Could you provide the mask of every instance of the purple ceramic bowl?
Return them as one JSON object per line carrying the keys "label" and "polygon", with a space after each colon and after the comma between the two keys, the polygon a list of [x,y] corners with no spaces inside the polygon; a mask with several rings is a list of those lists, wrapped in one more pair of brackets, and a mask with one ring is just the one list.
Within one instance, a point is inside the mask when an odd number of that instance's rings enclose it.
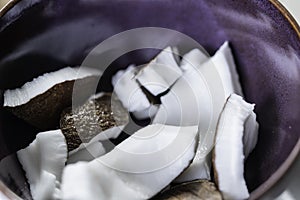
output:
{"label": "purple ceramic bowl", "polygon": [[[77,65],[81,63],[90,50],[102,41],[113,35],[129,29],[141,27],[162,27],[179,31],[191,37],[204,46],[209,53],[213,54],[224,41],[229,40],[236,60],[244,93],[247,101],[255,103],[260,127],[258,144],[254,151],[247,160],[245,174],[248,187],[251,192],[251,199],[259,198],[277,182],[284,175],[298,155],[300,147],[299,137],[300,129],[300,29],[293,19],[280,3],[275,0],[202,0],[177,1],[173,0],[160,1],[134,0],[99,1],[93,0],[86,1],[82,0],[75,1],[69,0],[60,1],[38,0],[13,1],[0,12],[0,93],[3,100],[3,90],[18,87],[40,74],[58,69],[70,65]],[[12,198],[15,194],[25,199],[31,199],[27,184],[21,167],[13,153],[26,146],[32,141],[39,130],[23,122],[0,108],[0,178],[4,184],[0,184],[0,190]],[[155,51],[140,51],[127,54],[123,56],[115,62],[102,81],[103,89],[111,89],[108,83],[111,73],[119,67],[126,66],[130,63],[143,63],[154,56]],[[155,42],[167,44],[166,37],[161,37]]]}

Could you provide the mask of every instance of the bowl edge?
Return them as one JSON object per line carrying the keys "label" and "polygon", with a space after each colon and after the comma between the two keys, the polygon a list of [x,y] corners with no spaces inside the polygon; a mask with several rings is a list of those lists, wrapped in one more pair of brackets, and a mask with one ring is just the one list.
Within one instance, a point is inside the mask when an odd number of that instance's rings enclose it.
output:
{"label": "bowl edge", "polygon": [[[254,200],[259,198],[263,196],[263,194],[270,190],[276,183],[287,171],[290,168],[300,151],[300,140],[299,138],[295,146],[288,157],[279,168],[275,172],[272,176],[268,178],[265,182],[253,191],[250,195],[250,200]],[[300,39],[300,26],[292,15],[283,4],[280,3],[279,0],[267,0],[272,4],[273,4],[288,21]],[[0,9],[0,18],[2,17],[21,0],[10,0],[1,8]],[[14,193],[0,181],[0,192],[1,192],[9,198],[14,199],[19,199],[21,198]]]}

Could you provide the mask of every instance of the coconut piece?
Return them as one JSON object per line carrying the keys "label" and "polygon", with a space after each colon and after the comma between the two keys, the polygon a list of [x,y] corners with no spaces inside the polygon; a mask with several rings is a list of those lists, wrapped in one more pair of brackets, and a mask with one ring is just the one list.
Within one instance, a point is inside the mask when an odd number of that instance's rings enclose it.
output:
{"label": "coconut piece", "polygon": [[25,172],[30,188],[33,199],[39,200],[44,199],[56,199],[59,194],[59,188],[61,177],[62,171],[65,165],[67,158],[67,148],[64,136],[60,130],[56,130],[52,131],[42,132],[37,134],[36,138],[29,146],[24,149],[18,151],[17,154],[19,160]]}
{"label": "coconut piece", "polygon": [[203,63],[209,59],[209,55],[202,51],[198,49],[194,49],[184,55],[180,64],[180,68],[184,71],[187,71],[191,69],[192,68],[199,68]]}
{"label": "coconut piece", "polygon": [[254,104],[250,104],[246,102],[239,96],[233,93],[228,99],[223,110],[219,120],[218,125],[216,136],[216,140],[215,147],[213,153],[213,163],[215,176],[218,187],[221,192],[222,192],[224,199],[238,200],[243,199],[247,199],[249,196],[248,190],[244,178],[244,164],[243,141],[244,125],[246,120],[254,109]]}
{"label": "coconut piece", "polygon": [[197,133],[198,129],[197,126],[189,127],[181,127],[167,126],[158,124],[156,125],[150,125],[138,131],[129,138],[121,143],[112,151],[90,162],[80,162],[66,166],[63,174],[62,189],[62,199],[70,199],[74,200],[85,199],[121,199],[125,200],[128,199],[132,200],[137,199],[149,199],[164,188],[189,165],[194,156],[198,138]]}
{"label": "coconut piece", "polygon": [[151,105],[149,101],[146,96],[141,89],[135,78],[135,74],[137,73],[137,69],[133,66],[135,65],[131,65],[125,70],[121,70],[114,75],[112,79],[112,83],[114,87],[114,92],[116,95],[120,100],[125,108],[130,112],[142,111],[150,107]]}
{"label": "coconut piece", "polygon": [[257,143],[258,137],[258,133],[259,125],[256,120],[256,114],[252,111],[248,118],[247,119],[244,125],[244,133],[243,137],[244,151],[245,158],[247,158],[251,152],[252,152],[255,147]]}
{"label": "coconut piece", "polygon": [[[66,107],[71,105],[73,88],[75,80],[79,81],[83,88],[88,88],[101,74],[101,72],[95,69],[83,67],[73,68],[67,67],[54,72],[47,73],[32,80],[33,81],[25,83],[21,88],[10,90],[6,90],[4,93],[4,106],[17,116],[42,130],[47,130],[57,128],[59,123],[59,117],[62,110]],[[86,89],[80,94],[82,95],[75,98],[88,98],[90,91]]]}
{"label": "coconut piece", "polygon": [[167,47],[160,52],[153,60],[139,71],[136,76],[137,81],[143,86],[152,94],[155,96],[157,96],[163,93],[169,89],[182,74],[182,72],[178,65],[177,61],[175,59],[174,53],[178,51],[176,48],[171,47]]}
{"label": "coconut piece", "polygon": [[217,189],[214,183],[206,180],[198,180],[196,181],[188,182],[180,184],[175,186],[170,189],[163,192],[159,195],[152,199],[155,200],[222,200],[222,196],[220,192]]}
{"label": "coconut piece", "polygon": [[186,180],[192,181],[197,179],[197,177],[205,178],[206,180],[210,180],[211,178],[211,155],[207,153],[208,154],[203,154],[206,152],[201,152],[195,155],[200,157],[196,158],[195,156],[193,163],[179,176],[172,182],[177,183],[182,183],[186,182]]}
{"label": "coconut piece", "polygon": [[230,46],[228,41],[226,41],[219,49],[211,59],[211,60],[214,64],[214,66],[218,72],[222,81],[224,90],[226,95],[226,98],[228,98],[230,94],[235,93],[241,96],[243,96],[243,95],[240,83],[239,78],[234,60]]}
{"label": "coconut piece", "polygon": [[169,93],[161,97],[161,101],[162,103],[152,123],[163,123],[171,125],[179,125],[184,126],[199,125],[200,131],[199,135],[200,137],[197,153],[191,166],[181,176],[177,181],[189,181],[197,179],[210,179],[210,168],[211,164],[209,159],[210,153],[214,143],[214,136],[219,115],[221,113],[225,100],[225,94],[222,88],[222,82],[217,71],[213,66],[213,62],[207,62],[198,68],[193,65],[191,60],[189,70],[185,71],[183,75],[173,86]]}
{"label": "coconut piece", "polygon": [[[79,161],[90,161],[105,154],[106,153],[112,150],[114,146],[110,141],[109,139],[116,139],[120,134],[125,127],[126,126],[119,126],[117,127],[113,127],[101,132],[90,140],[88,143],[81,143],[77,148],[72,150],[69,152],[69,156],[67,162],[68,164],[75,163]],[[107,144],[109,145],[104,145]]]}
{"label": "coconut piece", "polygon": [[[226,41],[220,48],[212,58],[213,63],[221,77],[225,93],[226,98],[230,96],[230,94],[234,93],[243,96],[242,90],[234,60],[228,41]],[[256,114],[252,111],[250,116],[246,121],[245,126],[244,141],[244,145],[245,159],[250,154],[256,145],[258,136],[258,124],[256,120]]]}
{"label": "coconut piece", "polygon": [[[225,42],[211,59],[208,59],[206,55],[202,51],[195,49],[184,55],[183,59],[181,63],[181,67],[185,71],[183,75],[175,84],[169,93],[161,98],[162,105],[157,114],[154,120],[154,123],[160,123],[166,120],[166,124],[175,125],[194,125],[199,124],[200,113],[203,116],[210,116],[212,110],[211,99],[213,99],[213,89],[220,93],[219,97],[223,97],[217,101],[221,105],[221,109],[229,95],[233,93],[242,94],[238,76],[231,51],[228,42]],[[209,81],[210,78],[214,78],[215,83]],[[218,87],[214,87],[213,85],[218,85]],[[194,105],[198,105],[196,109]],[[217,111],[220,113],[221,110]]]}
{"label": "coconut piece", "polygon": [[[200,142],[196,156],[192,164],[176,181],[188,181],[198,179],[210,179],[210,152],[214,144],[214,137],[217,124],[218,118],[229,95],[233,93],[242,94],[241,88],[238,75],[231,50],[227,41],[225,42],[215,54],[212,58],[208,59],[204,52],[195,49],[184,55],[181,63],[181,67],[184,71],[183,75],[174,85],[169,93],[161,98],[162,103],[152,123],[164,123],[172,125],[191,125],[200,124]],[[258,124],[252,120],[248,120],[246,124],[250,136],[256,139],[258,134],[256,126]],[[252,140],[253,144],[249,139],[249,145],[244,147],[251,150],[256,146],[256,140]]]}
{"label": "coconut piece", "polygon": [[[120,134],[122,130],[121,127],[128,123],[129,119],[127,110],[123,107],[121,102],[117,99],[115,95],[111,95],[110,93],[101,93],[91,98],[81,106],[77,107],[72,110],[72,108],[68,108],[63,111],[61,115],[60,123],[60,127],[67,140],[68,148],[69,151],[78,148],[81,143],[88,143],[93,138],[97,135],[106,139],[115,138]],[[96,137],[95,142],[98,137]]]}
{"label": "coconut piece", "polygon": [[73,152],[69,152],[69,156],[67,162],[67,164],[75,163],[81,161],[90,161],[105,154],[107,152],[102,143],[98,141],[96,142],[94,142],[84,148],[80,149],[76,150],[78,149],[73,150]]}
{"label": "coconut piece", "polygon": [[133,114],[135,118],[141,120],[146,119],[150,118],[148,119],[152,119],[156,114],[159,108],[159,105],[151,105],[150,107],[144,110],[135,112]]}

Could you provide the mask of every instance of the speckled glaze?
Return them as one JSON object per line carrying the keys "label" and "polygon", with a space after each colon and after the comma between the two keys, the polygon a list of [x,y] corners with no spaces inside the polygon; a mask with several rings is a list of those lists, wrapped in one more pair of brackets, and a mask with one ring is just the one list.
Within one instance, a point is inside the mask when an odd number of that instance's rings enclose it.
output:
{"label": "speckled glaze", "polygon": [[[117,0],[113,3],[109,1],[84,0],[74,1],[23,0],[18,2],[5,12],[1,12],[0,25],[0,91],[1,97],[5,89],[18,87],[35,77],[43,73],[55,70],[68,65],[76,65],[80,64],[89,51],[100,42],[113,35],[132,28],[152,26],[157,27],[163,27],[179,31],[193,38],[205,47],[212,55],[225,40],[229,40],[231,44],[238,68],[244,93],[247,101],[256,103],[256,111],[260,125],[260,132],[257,147],[246,162],[246,180],[250,191],[255,191],[251,198],[257,198],[270,187],[284,173],[277,173],[282,165],[285,171],[294,159],[285,162],[293,149],[296,156],[299,151],[300,121],[300,41],[299,30],[289,17],[275,0],[209,0],[199,0],[179,1],[171,0],[161,1],[133,0],[129,1]],[[38,130],[24,123],[0,108],[0,159],[29,144],[33,139]],[[30,199],[27,185],[22,177],[22,173],[14,156],[8,163],[0,165],[0,177],[12,190],[25,199]],[[111,89],[109,82],[112,73],[118,68],[126,66],[130,63],[142,63],[153,57],[157,51],[149,50],[144,50],[126,54],[114,62],[100,83],[101,88],[107,90]],[[156,38],[159,43],[167,43],[163,38]],[[278,177],[274,180],[269,178],[274,174]]]}

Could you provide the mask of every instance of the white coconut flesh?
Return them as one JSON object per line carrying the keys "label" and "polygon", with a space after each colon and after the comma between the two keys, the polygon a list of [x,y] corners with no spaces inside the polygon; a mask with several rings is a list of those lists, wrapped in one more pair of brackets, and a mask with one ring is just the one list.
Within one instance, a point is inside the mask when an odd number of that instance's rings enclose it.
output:
{"label": "white coconut flesh", "polygon": [[257,143],[258,137],[258,133],[259,125],[257,121],[256,120],[256,114],[252,111],[248,118],[247,119],[244,125],[244,134],[243,138],[244,150],[245,158],[247,158],[251,152],[252,152],[255,147]]}
{"label": "white coconut flesh", "polygon": [[122,103],[125,108],[130,112],[135,112],[144,110],[149,108],[151,105],[145,94],[143,92],[136,80],[135,77],[137,70],[134,66],[135,65],[130,65],[127,69],[118,71],[113,77],[112,79],[112,83],[114,87],[114,92]]}
{"label": "white coconut flesh", "polygon": [[80,67],[75,68],[67,67],[57,71],[48,73],[33,79],[32,81],[26,83],[20,88],[15,89],[11,90],[6,90],[4,93],[4,106],[10,107],[14,107],[22,105],[28,103],[32,99],[37,96],[44,93],[51,88],[57,84],[62,83],[66,81],[70,81],[84,78],[94,76],[100,76],[102,72],[94,68]]}
{"label": "white coconut flesh", "polygon": [[183,71],[187,71],[193,68],[197,68],[201,65],[206,61],[209,59],[209,55],[208,55],[204,52],[198,49],[194,49],[184,55],[182,58],[180,65],[180,67]]}
{"label": "white coconut flesh", "polygon": [[67,158],[67,147],[64,136],[60,130],[56,130],[52,131],[42,132],[37,134],[36,138],[29,146],[24,149],[18,151],[17,154],[19,160],[25,172],[30,188],[31,193],[34,200],[49,199],[55,199],[59,194],[59,187],[61,179],[62,172],[66,162]]}
{"label": "white coconut flesh", "polygon": [[219,120],[216,136],[216,141],[214,151],[214,168],[216,175],[218,187],[221,192],[222,192],[224,199],[236,200],[245,199],[249,198],[249,194],[244,177],[244,159],[243,140],[244,126],[245,122],[253,110],[254,108],[254,104],[250,104],[246,102],[239,96],[233,93],[228,99],[223,110]]}
{"label": "white coconut flesh", "polygon": [[[205,53],[197,49],[195,49],[184,55],[180,66],[184,71],[183,75],[174,85],[169,93],[161,98],[162,103],[152,123],[164,123],[174,125],[191,125],[200,124],[200,142],[196,156],[192,164],[175,182],[191,181],[197,179],[210,179],[211,154],[218,118],[226,101],[230,94],[235,93],[242,95],[242,92],[238,75],[231,50],[227,41],[225,42],[215,54],[212,58],[208,58]],[[246,127],[246,135],[255,140],[248,140],[248,145],[245,145],[245,151],[250,152],[255,148],[258,132],[256,120],[247,120]],[[256,115],[253,111],[251,115]]]}
{"label": "white coconut flesh", "polygon": [[223,88],[225,92],[225,96],[227,100],[230,94],[235,93],[241,96],[243,96],[243,95],[240,83],[239,78],[234,60],[231,49],[227,40],[219,49],[211,59],[211,60],[214,64],[214,66],[218,72],[223,84]]}
{"label": "white coconut flesh", "polygon": [[70,152],[67,160],[67,164],[75,163],[81,161],[90,161],[100,156],[101,156],[108,152],[107,151],[103,145],[102,142],[99,141],[92,143],[87,146],[84,148],[76,150],[76,152]]}
{"label": "white coconut flesh", "polygon": [[[242,94],[238,76],[231,51],[227,41],[225,42],[212,58],[208,59],[207,55],[203,52],[197,49],[195,49],[184,55],[181,66],[185,71],[183,75],[174,85],[169,93],[161,98],[162,104],[163,105],[159,110],[153,122],[160,122],[165,120],[167,124],[180,125],[192,125],[199,124],[200,113],[203,116],[211,116],[212,105],[211,99],[215,98],[213,94],[213,89],[222,94],[217,97],[222,97],[217,103],[223,106],[229,95],[233,93]],[[200,109],[195,109],[195,105],[202,104],[197,107]],[[221,86],[219,88],[213,85]],[[214,81],[210,82],[211,78]]]}
{"label": "white coconut flesh", "polygon": [[[206,55],[199,50],[194,50],[185,57],[189,57],[193,59],[184,61],[185,71],[182,77],[174,84],[169,93],[160,98],[162,103],[152,123],[163,123],[173,125],[189,126],[194,125],[199,125],[200,133],[199,146],[194,160],[192,164],[176,181],[189,181],[197,179],[210,179],[210,167],[211,165],[209,157],[214,141],[214,136],[219,114],[221,113],[225,100],[225,94],[222,88],[223,84],[218,72],[214,66],[214,64],[211,60],[207,60]],[[203,63],[199,65],[198,62]]]}
{"label": "white coconut flesh", "polygon": [[133,114],[135,117],[136,118],[140,120],[144,119],[153,118],[156,114],[159,108],[159,105],[155,105],[151,104],[149,108],[139,111],[134,112]]}
{"label": "white coconut flesh", "polygon": [[68,164],[75,163],[79,161],[90,161],[98,157],[103,155],[112,149],[110,147],[106,147],[103,143],[108,142],[110,142],[109,139],[115,139],[119,136],[123,129],[124,129],[125,125],[122,126],[114,127],[113,127],[101,132],[94,137],[87,143],[81,143],[78,148],[75,149],[69,152],[69,156],[67,162]]}
{"label": "white coconut flesh", "polygon": [[66,166],[63,174],[62,187],[62,199],[68,199],[72,200],[87,199],[127,200],[142,199],[148,199],[152,197],[164,188],[186,168],[194,157],[198,138],[197,134],[198,130],[198,126],[184,127],[179,127],[158,124],[154,125],[150,125],[138,131],[129,138],[117,146],[110,152],[90,162],[81,162]]}
{"label": "white coconut flesh", "polygon": [[178,64],[175,58],[174,54],[177,50],[171,47],[167,47],[160,52],[153,60],[139,71],[136,76],[137,81],[143,86],[152,94],[155,96],[157,96],[162,93],[169,89],[182,74],[182,70],[180,69]]}
{"label": "white coconut flesh", "polygon": [[[228,42],[225,42],[216,53],[212,58],[214,65],[219,73],[222,80],[225,93],[225,97],[227,98],[233,93],[237,94],[243,97],[243,93],[242,91],[238,73],[235,65],[233,56]],[[258,128],[259,126],[256,120],[256,114],[251,110],[251,114],[248,118],[245,123],[244,140],[244,149],[246,159],[253,150],[256,145],[258,136]]]}
{"label": "white coconut flesh", "polygon": [[[212,58],[214,65],[219,73],[222,80],[226,98],[233,93],[237,94],[243,97],[243,94],[240,83],[239,78],[232,53],[228,42],[225,42],[216,53]],[[256,145],[258,136],[258,124],[256,120],[256,114],[251,110],[251,114],[248,118],[245,123],[244,140],[244,147],[245,157],[247,158],[252,151]],[[226,63],[226,65],[223,64]]]}

